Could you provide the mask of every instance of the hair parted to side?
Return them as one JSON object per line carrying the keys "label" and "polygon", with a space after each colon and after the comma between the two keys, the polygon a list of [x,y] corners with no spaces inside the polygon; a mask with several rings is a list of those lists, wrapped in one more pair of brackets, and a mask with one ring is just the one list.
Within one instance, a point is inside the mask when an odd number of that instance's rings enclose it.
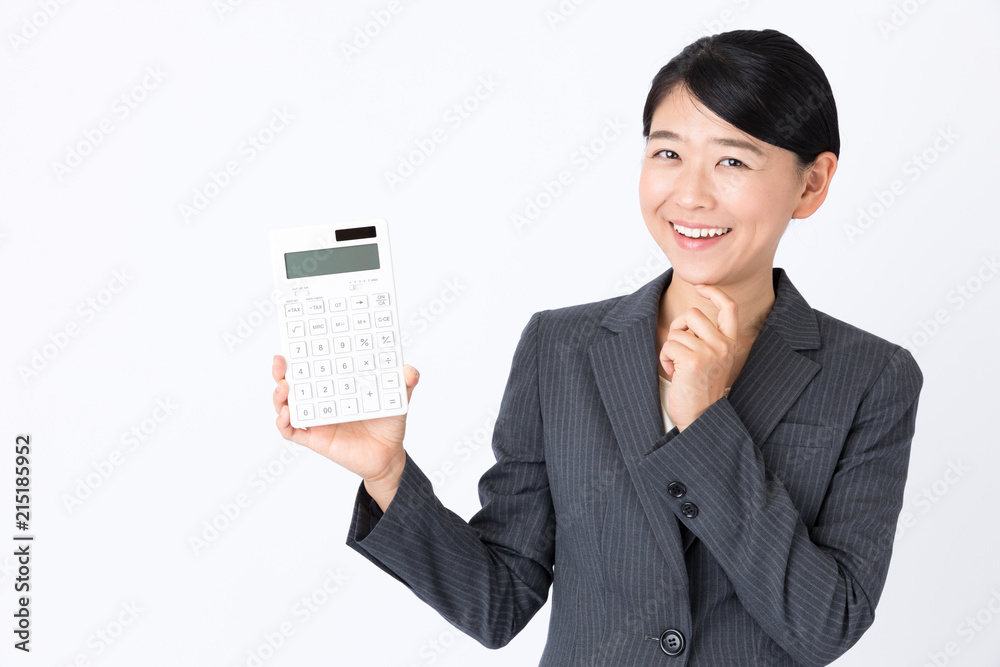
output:
{"label": "hair parted to side", "polygon": [[643,136],[648,139],[653,115],[661,102],[678,86],[686,88],[701,104],[735,127],[764,142],[794,152],[800,169],[810,166],[821,152],[830,151],[839,158],[840,142],[837,110],[831,87],[825,73],[814,58],[792,38],[776,30],[735,30],[701,38],[686,47],[666,64],[654,77],[643,111]]}

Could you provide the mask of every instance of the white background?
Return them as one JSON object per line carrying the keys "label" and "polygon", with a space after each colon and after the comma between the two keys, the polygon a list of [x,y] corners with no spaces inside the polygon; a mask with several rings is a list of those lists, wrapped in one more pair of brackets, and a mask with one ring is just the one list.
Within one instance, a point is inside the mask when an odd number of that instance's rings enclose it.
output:
{"label": "white background", "polygon": [[[925,375],[904,509],[910,524],[900,532],[876,624],[837,665],[993,665],[1000,652],[1000,541],[991,509],[998,505],[996,405],[999,228],[995,208],[1000,5],[988,0],[812,3],[773,1],[564,3],[517,0],[491,4],[447,1],[354,3],[185,0],[58,2],[7,0],[0,11],[0,282],[3,286],[0,475],[5,525],[0,538],[0,663],[15,665],[257,665],[332,665],[534,665],[545,641],[547,606],[505,650],[490,652],[457,631],[400,585],[344,545],[358,479],[304,448],[287,449],[273,426],[271,358],[279,349],[267,236],[269,229],[377,217],[389,219],[406,359],[423,373],[408,417],[407,451],[435,479],[442,501],[467,519],[478,507],[476,480],[492,461],[488,437],[518,336],[533,311],[625,294],[667,268],[644,228],[637,202],[642,106],[653,74],[693,38],[731,28],[778,28],[798,40],[825,67],[838,101],[843,149],[829,198],[817,214],[790,227],[777,259],[813,306],[912,349]],[[32,438],[31,655],[14,650],[13,444],[20,432]],[[439,127],[445,135],[407,178],[391,187],[387,179]],[[554,199],[538,195],[564,169],[572,180]],[[527,225],[514,225],[529,199],[545,205]],[[240,170],[223,188],[210,185],[231,160]],[[131,449],[122,437],[134,428],[144,435]],[[320,600],[306,616],[301,599]],[[456,103],[470,110],[454,123]]]}

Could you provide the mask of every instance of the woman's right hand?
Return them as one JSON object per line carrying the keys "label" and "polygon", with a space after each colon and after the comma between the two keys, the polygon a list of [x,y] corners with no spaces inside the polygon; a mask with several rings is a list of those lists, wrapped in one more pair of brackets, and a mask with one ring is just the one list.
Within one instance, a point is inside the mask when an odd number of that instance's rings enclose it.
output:
{"label": "woman's right hand", "polygon": [[[386,417],[299,429],[291,426],[288,402],[289,385],[285,379],[286,360],[277,354],[273,360],[272,375],[277,384],[273,397],[274,406],[278,415],[275,423],[282,436],[291,441],[309,448],[362,477],[367,491],[385,512],[395,494],[406,459],[403,443],[406,415]],[[419,373],[412,366],[404,365],[403,371],[408,401],[419,379]]]}

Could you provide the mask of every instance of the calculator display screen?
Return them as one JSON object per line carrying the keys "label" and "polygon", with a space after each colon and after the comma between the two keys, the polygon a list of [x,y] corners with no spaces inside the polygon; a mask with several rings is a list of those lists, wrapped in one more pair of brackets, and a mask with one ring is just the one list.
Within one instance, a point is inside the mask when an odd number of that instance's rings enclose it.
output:
{"label": "calculator display screen", "polygon": [[292,279],[376,269],[380,268],[377,243],[289,253],[284,254],[287,278]]}

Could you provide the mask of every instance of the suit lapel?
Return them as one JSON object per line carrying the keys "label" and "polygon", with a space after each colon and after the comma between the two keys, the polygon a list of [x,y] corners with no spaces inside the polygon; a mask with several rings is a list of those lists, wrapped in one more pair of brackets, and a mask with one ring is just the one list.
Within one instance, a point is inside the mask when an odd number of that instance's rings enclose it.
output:
{"label": "suit lapel", "polygon": [[[668,270],[632,294],[622,298],[601,320],[606,332],[590,346],[591,364],[599,391],[625,462],[648,515],[660,516],[646,504],[657,501],[636,470],[642,459],[664,441],[658,381],[657,319],[660,299],[672,276],[672,268]],[[782,269],[774,269],[775,303],[753,345],[743,368],[732,388],[728,399],[758,446],[790,408],[819,368],[818,364],[799,354],[797,350],[818,348],[820,343],[819,332],[814,313],[789,280]],[[652,521],[653,527],[667,557],[676,560],[675,565],[684,568],[677,523]]]}
{"label": "suit lapel", "polygon": [[623,298],[607,314],[602,322],[606,329],[604,336],[590,346],[591,364],[601,398],[606,410],[625,463],[658,543],[671,571],[686,572],[678,522],[657,520],[663,514],[650,504],[659,502],[645,478],[637,470],[644,456],[665,438],[659,398],[658,373],[658,352],[656,348],[657,318],[660,298],[672,274],[671,269],[635,292]]}
{"label": "suit lapel", "polygon": [[800,354],[797,350],[816,349],[820,346],[819,328],[812,309],[791,283],[783,269],[774,269],[775,302],[751,349],[746,361],[730,392],[729,400],[754,442],[759,446],[792,406],[820,367],[817,363]]}

